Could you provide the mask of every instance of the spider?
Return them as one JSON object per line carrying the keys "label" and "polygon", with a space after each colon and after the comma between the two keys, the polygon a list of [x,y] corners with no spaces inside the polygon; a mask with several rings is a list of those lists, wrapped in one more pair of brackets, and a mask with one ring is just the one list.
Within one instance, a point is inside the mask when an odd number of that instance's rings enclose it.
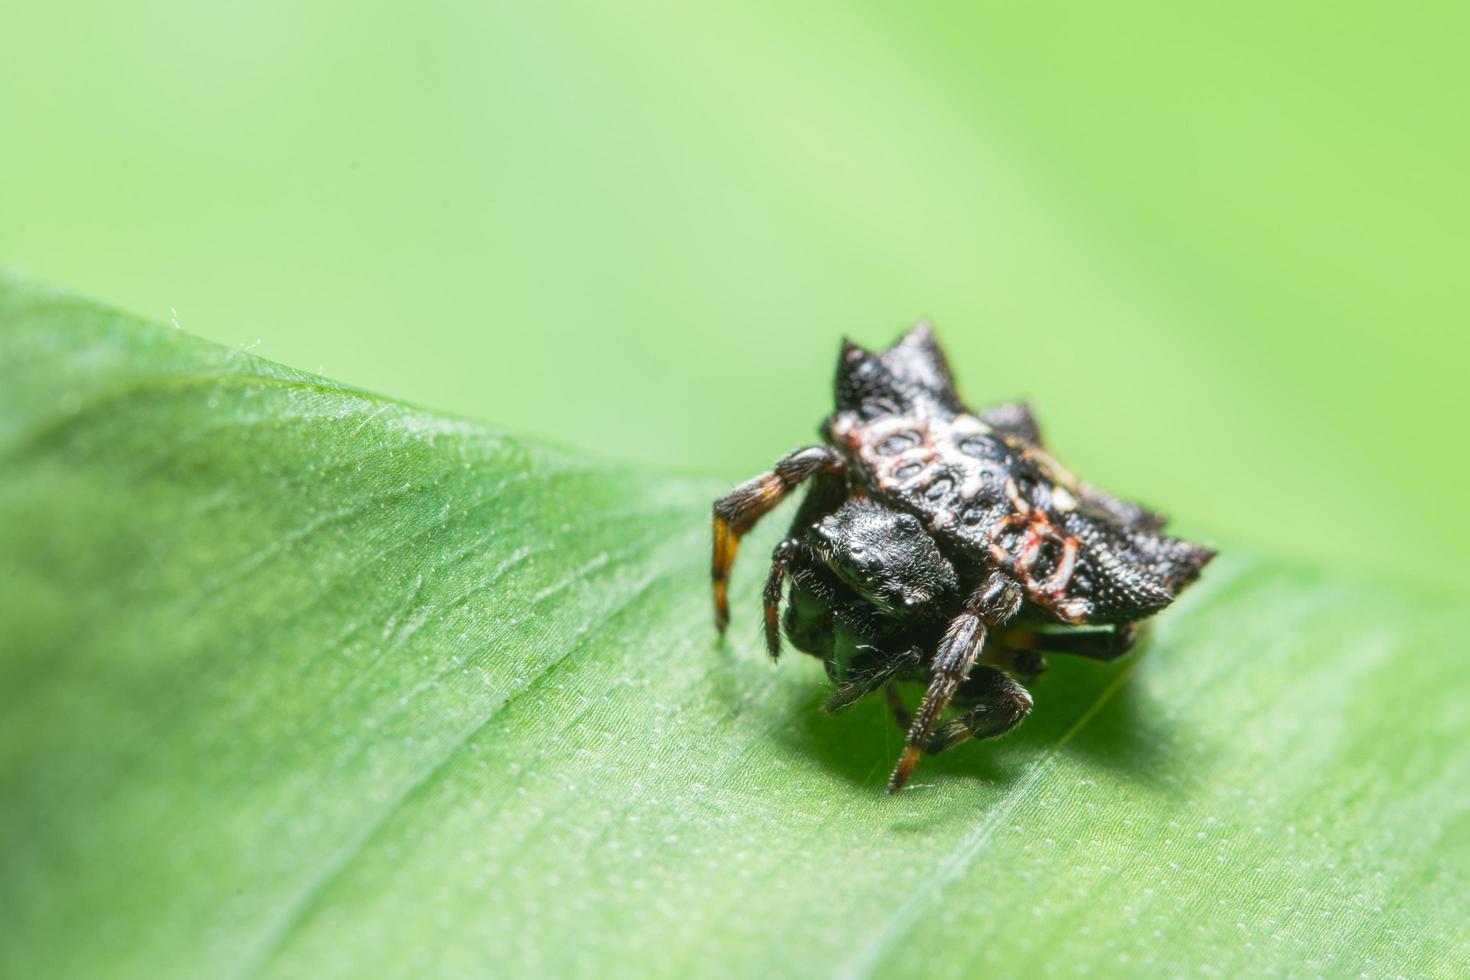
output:
{"label": "spider", "polygon": [[[780,653],[782,631],[797,649],[821,659],[834,686],[823,710],[837,712],[882,689],[906,743],[886,787],[898,793],[923,753],[935,754],[967,740],[997,737],[1019,726],[1033,706],[1026,686],[1044,670],[1043,650],[1113,660],[1136,642],[1139,622],[1168,606],[1215,555],[1207,547],[1163,534],[1163,516],[1081,482],[1047,453],[1028,405],[1011,402],[974,413],[959,400],[946,359],[927,324],[921,323],[877,354],[844,340],[835,378],[835,412],[821,425],[822,444],[797,449],[714,503],[712,581],[716,623],[722,635],[728,623],[727,580],[742,536],[796,488],[810,485],[785,538],[775,547],[763,594],[765,643],[773,659]],[[910,717],[896,687],[911,680],[927,685],[919,706]]]}

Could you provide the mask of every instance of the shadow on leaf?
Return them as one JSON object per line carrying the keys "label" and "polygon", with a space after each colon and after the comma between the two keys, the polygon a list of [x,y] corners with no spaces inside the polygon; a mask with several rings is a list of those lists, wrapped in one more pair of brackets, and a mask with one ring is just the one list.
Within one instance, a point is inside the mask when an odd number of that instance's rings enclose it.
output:
{"label": "shadow on leaf", "polygon": [[[973,778],[1003,789],[1017,782],[1054,751],[1075,752],[1099,767],[1125,774],[1129,780],[1155,786],[1155,774],[1165,771],[1170,739],[1161,714],[1130,675],[1138,665],[1133,659],[1111,664],[1054,656],[1047,673],[1032,688],[1036,706],[1028,719],[1013,733],[995,741],[965,743],[941,755],[924,757],[912,785],[916,789],[937,776]],[[872,696],[837,716],[821,714],[820,704],[827,691],[825,684],[795,704],[793,723],[781,726],[777,734],[787,750],[807,756],[823,768],[854,784],[880,790],[902,748],[903,736],[879,696]],[[912,707],[919,697],[919,685],[906,685],[905,700]]]}

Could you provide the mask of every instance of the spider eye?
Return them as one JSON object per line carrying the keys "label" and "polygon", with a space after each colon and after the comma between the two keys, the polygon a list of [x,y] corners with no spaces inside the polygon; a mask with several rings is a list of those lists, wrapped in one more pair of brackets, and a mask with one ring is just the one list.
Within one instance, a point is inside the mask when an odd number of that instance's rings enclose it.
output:
{"label": "spider eye", "polygon": [[897,522],[900,528],[904,530],[911,531],[917,530],[921,527],[918,519],[912,514],[905,513],[900,515]]}

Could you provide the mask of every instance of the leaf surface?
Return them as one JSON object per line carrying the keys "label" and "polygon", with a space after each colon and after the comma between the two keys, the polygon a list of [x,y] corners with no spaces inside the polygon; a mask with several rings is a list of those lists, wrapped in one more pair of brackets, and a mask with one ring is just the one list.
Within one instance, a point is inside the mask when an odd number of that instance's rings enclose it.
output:
{"label": "leaf surface", "polygon": [[1457,599],[1329,576],[1225,551],[1200,584],[1159,620],[1139,655],[1113,666],[1053,658],[1031,718],[1014,736],[925,761],[901,797],[880,792],[900,739],[878,703],[822,718],[820,665],[793,653],[774,669],[758,650],[756,591],[781,515],[753,537],[736,572],[731,640],[715,643],[707,602],[707,506],[722,484],[624,469],[389,401],[20,282],[0,279],[0,975],[14,976],[707,975],[961,976],[1102,973],[1457,975],[1467,962],[1470,708],[1460,656],[1468,622]]}

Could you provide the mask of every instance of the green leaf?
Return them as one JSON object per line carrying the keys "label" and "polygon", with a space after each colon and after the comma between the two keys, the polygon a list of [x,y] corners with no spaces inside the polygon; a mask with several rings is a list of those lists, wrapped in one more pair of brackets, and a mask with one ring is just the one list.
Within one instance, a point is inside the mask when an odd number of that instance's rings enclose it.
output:
{"label": "green leaf", "polygon": [[731,640],[715,642],[707,601],[707,511],[721,483],[623,469],[402,405],[11,280],[0,286],[0,975],[21,977],[475,975],[953,976],[1100,973],[1458,975],[1468,959],[1470,716],[1460,656],[1469,623],[1457,598],[1343,579],[1225,551],[1201,584],[1162,617],[1139,655],[1114,666],[1054,658],[1031,719],[1014,736],[923,762],[911,789],[893,799],[880,792],[900,740],[878,704],[822,718],[820,665],[796,654],[772,668],[755,643],[760,556],[778,531],[779,515],[752,540],[737,571]]}

